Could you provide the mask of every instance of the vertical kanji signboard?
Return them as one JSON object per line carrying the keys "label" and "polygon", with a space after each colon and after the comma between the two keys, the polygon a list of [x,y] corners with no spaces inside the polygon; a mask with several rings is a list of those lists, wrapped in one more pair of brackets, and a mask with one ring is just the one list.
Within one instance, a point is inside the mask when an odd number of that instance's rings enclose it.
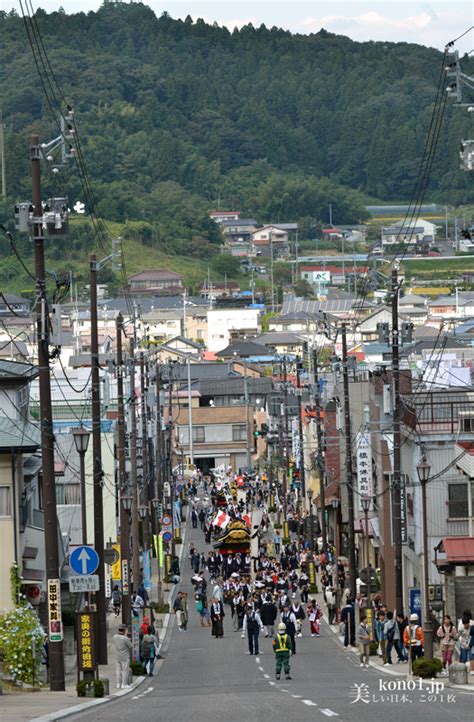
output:
{"label": "vertical kanji signboard", "polygon": [[61,610],[61,596],[60,579],[48,579],[48,635],[50,643],[59,642],[63,641],[63,634]]}
{"label": "vertical kanji signboard", "polygon": [[95,651],[95,612],[85,611],[77,613],[77,647],[78,669],[85,672],[89,672],[94,671],[96,666]]}

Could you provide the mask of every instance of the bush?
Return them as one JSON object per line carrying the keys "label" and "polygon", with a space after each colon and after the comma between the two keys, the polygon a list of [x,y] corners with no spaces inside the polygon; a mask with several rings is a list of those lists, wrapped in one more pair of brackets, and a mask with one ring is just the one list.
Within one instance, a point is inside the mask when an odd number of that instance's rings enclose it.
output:
{"label": "bush", "polygon": [[175,537],[175,545],[182,544],[182,539],[181,537],[177,537],[176,539]]}
{"label": "bush", "polygon": [[276,508],[275,506],[271,506],[269,507],[268,508],[268,513],[274,513],[276,512]]}
{"label": "bush", "polygon": [[370,656],[377,656],[378,652],[378,642],[376,641],[371,641],[370,644]]}
{"label": "bush", "polygon": [[309,587],[309,592],[312,593],[318,593],[318,589],[316,584],[311,584]]}
{"label": "bush", "polygon": [[[34,611],[23,606],[0,615],[0,654],[3,658],[3,672],[12,677],[15,682],[20,681],[24,683],[31,684],[38,681],[41,656],[44,639],[44,632]],[[33,657],[33,639],[34,641],[35,654]]]}
{"label": "bush", "polygon": [[419,658],[414,661],[413,666],[413,673],[418,676],[424,679],[430,679],[436,677],[436,674],[441,672],[442,668],[442,664],[440,660],[436,658],[431,660],[423,658]]}
{"label": "bush", "polygon": [[96,698],[100,698],[104,697],[105,690],[104,685],[102,680],[98,679],[88,680],[84,679],[77,683],[76,688],[78,697],[86,697],[89,689],[93,688],[93,696]]}
{"label": "bush", "polygon": [[282,544],[285,545],[290,544],[291,540],[290,537],[283,537],[282,540]]}
{"label": "bush", "polygon": [[131,671],[132,669],[133,676],[144,676],[145,674],[145,670],[141,662],[137,661],[131,661],[130,665]]}
{"label": "bush", "polygon": [[273,525],[274,529],[276,530],[278,529],[279,531],[282,527],[282,524],[277,522],[276,521]]}
{"label": "bush", "polygon": [[170,607],[168,603],[159,604],[157,603],[152,603],[151,606],[156,613],[159,614],[164,614],[169,613],[170,609]]}

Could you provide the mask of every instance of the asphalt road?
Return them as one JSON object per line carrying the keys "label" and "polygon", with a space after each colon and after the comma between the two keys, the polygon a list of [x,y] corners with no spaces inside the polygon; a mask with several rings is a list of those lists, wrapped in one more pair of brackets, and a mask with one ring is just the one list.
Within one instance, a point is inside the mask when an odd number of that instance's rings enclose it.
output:
{"label": "asphalt road", "polygon": [[[212,639],[209,628],[201,628],[191,602],[189,631],[184,633],[177,630],[174,616],[164,652],[166,658],[155,671],[156,676],[142,684],[134,693],[70,719],[75,720],[141,720],[157,720],[169,722],[221,722],[286,722],[290,720],[305,722],[335,717],[342,721],[354,720],[396,722],[406,718],[419,722],[444,722],[449,719],[474,720],[472,694],[455,693],[452,702],[448,696],[449,690],[432,694],[425,690],[405,691],[394,689],[400,678],[386,675],[375,669],[360,669],[355,655],[346,651],[323,622],[320,638],[310,638],[308,620],[304,622],[304,637],[297,640],[297,653],[291,660],[291,681],[276,681],[274,675],[274,661],[270,640],[260,636],[260,653],[258,657],[248,655],[246,640],[233,630],[229,612],[225,620],[225,635],[223,639]],[[189,529],[187,541],[194,540],[199,550],[206,551],[201,531]],[[190,591],[190,567],[186,559],[182,587]],[[362,685],[359,699],[356,685]],[[393,688],[380,689],[389,683]]]}

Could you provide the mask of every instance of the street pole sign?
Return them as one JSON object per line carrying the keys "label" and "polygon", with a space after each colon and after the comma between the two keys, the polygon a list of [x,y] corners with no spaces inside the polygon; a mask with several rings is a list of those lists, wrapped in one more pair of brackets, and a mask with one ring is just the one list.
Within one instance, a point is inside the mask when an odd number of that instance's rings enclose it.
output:
{"label": "street pole sign", "polygon": [[77,655],[78,669],[85,672],[90,672],[95,670],[96,664],[95,623],[96,625],[95,612],[87,611],[77,613]]}
{"label": "street pole sign", "polygon": [[99,566],[99,556],[93,547],[83,545],[78,547],[71,553],[69,563],[71,568],[76,574],[83,575],[93,575]]}
{"label": "street pole sign", "polygon": [[129,568],[127,559],[122,559],[122,594],[129,594]]}
{"label": "street pole sign", "polygon": [[72,593],[78,593],[95,592],[99,590],[99,576],[95,575],[85,576],[80,575],[78,576],[73,576],[69,577],[69,591]]}
{"label": "street pole sign", "polygon": [[61,602],[60,579],[48,579],[48,611],[49,615],[48,622],[48,635],[50,643],[57,642],[61,642],[63,639],[63,632],[61,610]]}

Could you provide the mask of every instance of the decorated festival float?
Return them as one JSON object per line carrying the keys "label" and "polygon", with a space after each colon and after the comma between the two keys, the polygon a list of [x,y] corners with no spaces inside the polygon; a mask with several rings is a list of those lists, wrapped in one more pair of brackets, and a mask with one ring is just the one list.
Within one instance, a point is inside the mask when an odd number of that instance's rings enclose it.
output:
{"label": "decorated festival float", "polygon": [[250,529],[248,523],[243,519],[231,519],[225,527],[221,529],[220,533],[213,546],[224,556],[231,554],[235,554],[239,553],[243,555],[250,553],[251,540],[250,537]]}

